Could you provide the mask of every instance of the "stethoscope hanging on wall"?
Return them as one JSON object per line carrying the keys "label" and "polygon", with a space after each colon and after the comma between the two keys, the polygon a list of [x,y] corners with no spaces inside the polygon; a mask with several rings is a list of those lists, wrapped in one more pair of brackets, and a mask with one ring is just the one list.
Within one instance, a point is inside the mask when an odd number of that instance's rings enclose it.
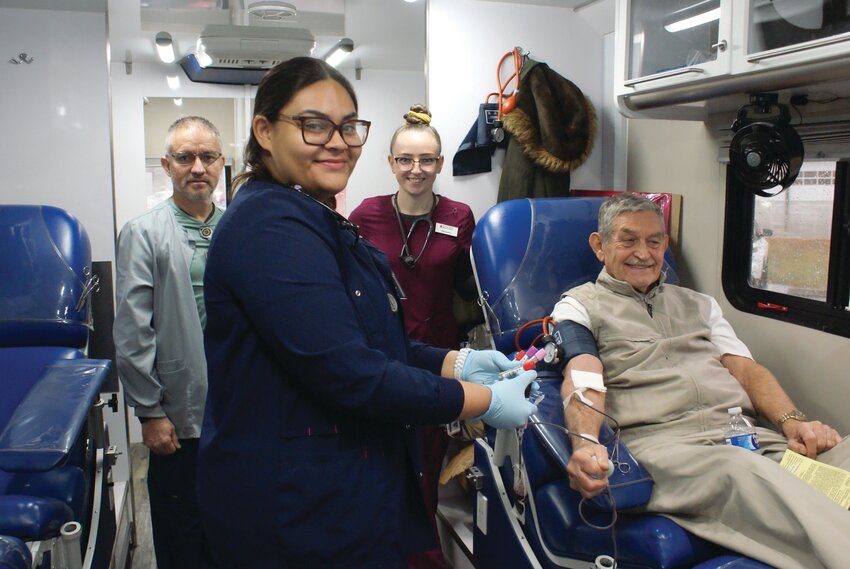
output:
{"label": "stethoscope hanging on wall", "polygon": [[[405,232],[403,220],[397,204],[397,192],[392,198],[392,202],[396,215],[399,226],[403,244],[399,258],[404,266],[410,269],[414,268],[423,254],[434,231],[434,225],[432,220],[432,216],[437,204],[437,195],[432,193],[433,201],[431,209],[426,216],[420,217],[413,221],[408,231]],[[428,228],[425,240],[417,256],[413,255],[410,248],[410,240],[419,222],[427,222]]]}

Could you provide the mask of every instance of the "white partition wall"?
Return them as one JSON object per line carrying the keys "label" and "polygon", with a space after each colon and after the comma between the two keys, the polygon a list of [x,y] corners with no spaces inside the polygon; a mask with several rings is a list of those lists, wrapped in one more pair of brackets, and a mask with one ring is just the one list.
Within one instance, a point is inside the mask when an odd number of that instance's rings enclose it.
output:
{"label": "white partition wall", "polygon": [[[429,0],[427,27],[428,32],[427,61],[428,102],[434,117],[433,124],[442,135],[446,165],[437,180],[437,189],[449,197],[469,204],[477,219],[496,202],[503,151],[497,151],[491,173],[459,177],[452,177],[451,159],[476,117],[479,104],[483,102],[487,94],[496,90],[496,67],[502,55],[516,46],[523,47],[535,60],[548,64],[553,70],[574,83],[591,99],[599,114],[603,111],[603,77],[611,71],[604,68],[604,38],[573,8],[477,0]],[[586,163],[572,173],[572,188],[598,189],[602,187],[601,145],[607,143],[598,136],[593,152]]]}
{"label": "white partition wall", "polygon": [[[109,114],[106,12],[94,12],[0,8],[0,84],[2,88],[0,151],[5,166],[0,187],[0,203],[41,204],[61,207],[76,216],[86,228],[91,240],[94,261],[114,261],[111,158],[109,140]],[[23,52],[33,63],[11,64],[7,59]]]}
{"label": "white partition wall", "polygon": [[403,116],[412,104],[425,102],[425,84],[423,72],[381,70],[367,70],[362,71],[360,80],[355,79],[350,73],[345,73],[351,81],[358,96],[359,108],[359,116],[372,122],[369,137],[345,193],[345,214],[350,213],[366,197],[394,193],[397,189],[397,182],[388,165],[389,143],[393,133],[403,124]]}

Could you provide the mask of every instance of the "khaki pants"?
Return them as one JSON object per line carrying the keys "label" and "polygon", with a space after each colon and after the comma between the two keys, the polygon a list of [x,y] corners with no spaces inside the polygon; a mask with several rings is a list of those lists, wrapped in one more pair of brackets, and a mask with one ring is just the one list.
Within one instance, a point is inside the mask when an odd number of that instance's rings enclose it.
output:
{"label": "khaki pants", "polygon": [[[629,440],[628,447],[655,480],[655,488],[645,510],[667,516],[697,536],[781,569],[848,569],[850,563],[850,512],[804,482],[788,473],[777,464],[788,445],[781,435],[767,429],[758,429],[760,447],[759,454],[725,445],[720,431],[678,436],[665,433]],[[822,462],[850,470],[850,438],[845,438],[839,445],[817,458]]]}

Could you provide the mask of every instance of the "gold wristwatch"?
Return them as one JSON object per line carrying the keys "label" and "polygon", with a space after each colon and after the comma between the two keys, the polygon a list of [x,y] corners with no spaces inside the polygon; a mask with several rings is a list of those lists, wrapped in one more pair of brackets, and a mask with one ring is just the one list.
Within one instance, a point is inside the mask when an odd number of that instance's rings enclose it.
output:
{"label": "gold wristwatch", "polygon": [[787,420],[807,421],[806,415],[802,412],[796,409],[795,409],[784,414],[778,418],[777,423],[781,428]]}

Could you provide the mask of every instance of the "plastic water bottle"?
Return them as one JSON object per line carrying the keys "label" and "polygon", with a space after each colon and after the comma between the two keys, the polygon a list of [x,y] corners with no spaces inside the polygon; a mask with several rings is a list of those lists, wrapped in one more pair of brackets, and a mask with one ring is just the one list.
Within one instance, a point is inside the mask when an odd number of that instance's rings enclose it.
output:
{"label": "plastic water bottle", "polygon": [[746,417],[742,415],[742,407],[734,407],[728,409],[729,417],[728,422],[724,431],[724,436],[727,444],[754,451],[759,448],[757,437],[754,427]]}

